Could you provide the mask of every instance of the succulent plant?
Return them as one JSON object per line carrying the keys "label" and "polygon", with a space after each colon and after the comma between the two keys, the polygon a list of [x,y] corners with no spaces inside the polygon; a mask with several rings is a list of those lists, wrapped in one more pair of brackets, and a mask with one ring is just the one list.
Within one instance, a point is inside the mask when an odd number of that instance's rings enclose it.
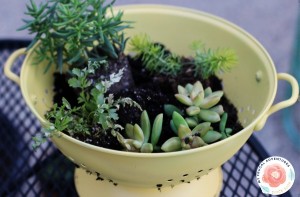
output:
{"label": "succulent plant", "polygon": [[120,143],[127,151],[134,152],[150,153],[154,151],[154,150],[158,150],[160,149],[157,145],[159,139],[162,131],[163,118],[163,114],[160,114],[155,117],[152,128],[151,130],[151,125],[150,120],[148,114],[146,110],[144,110],[141,115],[140,126],[137,124],[131,125],[133,124],[126,124],[125,128],[125,132],[128,138],[124,138],[118,131],[117,135],[117,138]]}
{"label": "succulent plant", "polygon": [[[214,93],[210,87],[204,89],[200,81],[196,81],[193,85],[189,83],[184,87],[180,85],[178,87],[178,94],[174,94],[177,100],[188,107],[185,109],[185,113],[175,106],[170,104],[164,104],[164,110],[167,115],[171,117],[170,126],[171,128],[177,136],[170,138],[162,145],[161,149],[166,152],[176,151],[190,149],[204,146],[225,138],[229,137],[232,132],[232,129],[226,127],[228,115],[224,110],[222,105],[218,104],[224,94],[223,91],[214,91]],[[219,129],[217,132],[211,125],[212,123],[216,123],[219,122]]]}
{"label": "succulent plant", "polygon": [[183,104],[188,106],[185,111],[188,116],[193,117],[186,119],[190,126],[194,126],[201,121],[209,122],[214,123],[219,122],[221,119],[220,114],[221,116],[224,112],[222,105],[217,105],[223,95],[223,91],[212,91],[211,87],[204,88],[200,81],[196,81],[193,85],[189,83],[184,87],[178,84],[178,94],[175,94],[176,99]]}
{"label": "succulent plant", "polygon": [[171,126],[174,131],[175,129],[178,136],[174,137],[171,138],[164,142],[161,148],[163,151],[168,152],[183,150],[186,150],[194,148],[201,147],[214,142],[222,138],[223,135],[219,132],[218,131],[214,131],[211,125],[211,122],[203,122],[199,124],[192,129],[189,127],[187,122],[178,112],[174,111],[172,116],[171,125]]}
{"label": "succulent plant", "polygon": [[231,134],[233,130],[230,128],[226,128],[227,118],[228,120],[228,115],[227,113],[223,113],[221,119],[219,127],[219,129],[221,133],[222,137],[222,139],[224,139],[231,136]]}

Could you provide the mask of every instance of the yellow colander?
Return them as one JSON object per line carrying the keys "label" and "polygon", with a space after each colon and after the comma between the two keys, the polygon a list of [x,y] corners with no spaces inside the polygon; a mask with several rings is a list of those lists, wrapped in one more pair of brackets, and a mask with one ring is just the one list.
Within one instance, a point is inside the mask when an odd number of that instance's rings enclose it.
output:
{"label": "yellow colander", "polygon": [[[239,65],[230,72],[218,75],[223,81],[224,91],[227,96],[238,109],[238,117],[244,127],[241,131],[229,138],[207,146],[195,149],[178,152],[166,153],[136,153],[116,151],[87,144],[72,138],[64,134],[59,138],[55,137],[52,140],[60,151],[68,158],[83,168],[99,173],[101,177],[119,185],[126,185],[134,187],[152,188],[172,186],[198,178],[219,167],[233,156],[243,145],[250,136],[254,130],[260,130],[264,125],[269,115],[296,102],[299,94],[298,82],[291,76],[283,73],[277,73],[271,58],[261,44],[245,31],[235,25],[220,18],[201,12],[188,9],[167,6],[153,5],[131,5],[117,8],[124,11],[124,21],[134,21],[132,29],[126,30],[126,37],[141,33],[147,33],[154,40],[162,43],[178,54],[189,56],[193,53],[188,47],[193,41],[200,40],[210,48],[226,47],[234,49],[239,57]],[[19,84],[24,98],[27,104],[43,125],[47,123],[44,117],[45,112],[52,107],[53,70],[44,74],[44,66],[36,66],[32,64],[35,54],[32,49],[26,53],[24,48],[12,53],[5,66],[5,74],[12,80]],[[278,80],[288,81],[292,88],[292,94],[289,99],[273,105],[274,98],[276,94]],[[14,60],[22,54],[27,54],[19,77],[10,71]]]}

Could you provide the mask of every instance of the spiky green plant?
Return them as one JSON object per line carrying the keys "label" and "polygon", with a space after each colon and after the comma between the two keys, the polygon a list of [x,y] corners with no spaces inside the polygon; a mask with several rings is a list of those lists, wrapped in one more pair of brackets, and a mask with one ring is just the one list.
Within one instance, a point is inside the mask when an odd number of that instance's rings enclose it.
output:
{"label": "spiky green plant", "polygon": [[206,49],[203,43],[199,42],[194,42],[191,47],[192,49],[195,53],[194,59],[195,69],[195,74],[201,76],[205,79],[219,72],[226,72],[231,70],[237,63],[237,57],[236,53],[232,49],[226,48],[219,48],[215,50],[211,49]]}
{"label": "spiky green plant", "polygon": [[51,65],[56,65],[58,69],[62,70],[64,63],[71,65],[81,65],[87,62],[88,59],[93,58],[96,60],[104,59],[108,57],[117,58],[118,54],[124,50],[126,39],[122,31],[130,26],[122,20],[122,11],[114,14],[111,8],[115,1],[107,4],[104,0],[55,0],[43,1],[39,6],[32,0],[30,0],[26,14],[31,18],[24,20],[25,25],[18,30],[28,29],[30,34],[36,34],[28,49],[32,47],[38,42],[40,42],[39,47],[34,51],[38,54],[36,63],[43,61],[48,62],[45,71],[49,69]]}
{"label": "spiky green plant", "polygon": [[[137,58],[141,58],[144,65],[146,69],[153,73],[160,73],[173,76],[177,75],[181,70],[184,64],[181,60],[180,56],[176,54],[166,50],[162,45],[154,42],[151,39],[148,34],[138,34],[140,35],[133,36],[130,41],[131,51],[136,53],[135,56]],[[206,49],[203,43],[195,41],[191,47],[195,54],[192,58],[190,63],[195,65],[194,71],[196,76],[201,76],[205,79],[220,72],[226,72],[231,70],[237,63],[237,56],[235,52],[231,49],[219,48],[215,50],[211,49]]]}
{"label": "spiky green plant", "polygon": [[159,44],[153,42],[149,36],[150,35],[144,34],[140,34],[132,37],[129,42],[130,46],[130,51],[131,51],[137,54],[135,54],[135,58],[141,58],[143,63],[144,64],[146,69],[152,73],[159,73],[174,76],[178,74],[181,69],[182,65],[181,60],[179,56],[173,53],[167,52],[163,46]]}

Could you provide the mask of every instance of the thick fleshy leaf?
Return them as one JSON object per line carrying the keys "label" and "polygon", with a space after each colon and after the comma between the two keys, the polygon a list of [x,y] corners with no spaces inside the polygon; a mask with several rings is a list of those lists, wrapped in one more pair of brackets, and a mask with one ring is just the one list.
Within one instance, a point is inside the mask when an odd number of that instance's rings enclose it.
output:
{"label": "thick fleshy leaf", "polygon": [[140,149],[142,147],[143,143],[142,142],[137,140],[133,140],[133,143],[132,144],[135,149]]}
{"label": "thick fleshy leaf", "polygon": [[185,119],[185,120],[190,128],[193,128],[197,126],[198,124],[197,118],[192,117],[188,117],[186,118]]}
{"label": "thick fleshy leaf", "polygon": [[180,125],[184,125],[184,126],[188,127],[188,125],[184,118],[178,113],[176,112],[174,112],[172,116],[172,120],[177,131],[178,131]]}
{"label": "thick fleshy leaf", "polygon": [[127,150],[130,151],[132,149],[130,144],[128,144],[128,140],[127,140],[118,132],[116,133],[117,139],[122,146]]}
{"label": "thick fleshy leaf", "polygon": [[188,106],[192,106],[193,104],[192,100],[187,96],[182,94],[175,94],[176,99],[183,104]]}
{"label": "thick fleshy leaf", "polygon": [[199,93],[192,101],[194,106],[198,106],[199,107],[204,98],[204,92],[203,91]]}
{"label": "thick fleshy leaf", "polygon": [[133,127],[133,132],[134,136],[133,140],[134,139],[142,143],[144,140],[144,135],[142,130],[138,124],[135,124]]}
{"label": "thick fleshy leaf", "polygon": [[206,135],[207,132],[212,129],[211,124],[210,122],[205,122],[198,124],[192,131],[192,133],[193,135],[198,134],[201,136],[199,137],[204,137],[202,136]]}
{"label": "thick fleshy leaf", "polygon": [[199,118],[204,121],[207,122],[215,123],[220,121],[220,115],[216,112],[208,110],[202,109],[198,115]]}
{"label": "thick fleshy leaf", "polygon": [[195,136],[191,145],[191,148],[195,148],[200,147],[207,145],[203,140],[204,139],[199,138],[201,137],[196,136],[196,138]]}
{"label": "thick fleshy leaf", "polygon": [[183,139],[187,137],[191,136],[192,132],[189,127],[182,125],[180,125],[178,131],[178,137],[181,139]]}
{"label": "thick fleshy leaf", "polygon": [[193,88],[190,94],[190,97],[193,101],[199,93],[204,91],[203,88],[202,83],[201,85],[200,81],[198,81],[194,83]]}
{"label": "thick fleshy leaf", "polygon": [[220,115],[222,115],[224,113],[224,109],[222,105],[217,105],[213,107],[208,110],[213,111],[214,111],[218,113]]}
{"label": "thick fleshy leaf", "polygon": [[165,112],[167,116],[171,117],[174,111],[175,111],[180,114],[182,115],[182,114],[181,110],[177,107],[171,104],[165,104],[164,107],[164,112]]}
{"label": "thick fleshy leaf", "polygon": [[230,135],[232,133],[233,129],[229,128],[226,128],[225,131],[227,135]]}
{"label": "thick fleshy leaf", "polygon": [[153,145],[150,143],[144,143],[140,149],[141,152],[144,153],[152,153],[153,151]]}
{"label": "thick fleshy leaf", "polygon": [[186,109],[186,113],[190,116],[194,116],[198,114],[199,114],[200,110],[200,108],[196,106],[191,106]]}
{"label": "thick fleshy leaf", "polygon": [[133,126],[132,124],[126,124],[125,127],[125,132],[127,136],[131,139],[134,139]]}
{"label": "thick fleshy leaf", "polygon": [[151,127],[150,120],[148,114],[146,110],[144,110],[141,115],[141,121],[140,119],[141,128],[144,134],[144,143],[147,143],[148,142],[150,137]]}
{"label": "thick fleshy leaf", "polygon": [[212,93],[212,89],[209,87],[207,87],[204,91],[205,97],[206,97]]}
{"label": "thick fleshy leaf", "polygon": [[187,90],[183,87],[184,86],[178,85],[177,90],[178,88],[178,92],[179,94],[188,95],[188,94]]}
{"label": "thick fleshy leaf", "polygon": [[189,83],[187,84],[186,84],[185,88],[189,95],[192,91],[193,87],[193,85]]}
{"label": "thick fleshy leaf", "polygon": [[199,106],[200,107],[204,109],[208,109],[212,107],[218,103],[223,95],[223,91],[218,91],[211,93],[211,94],[203,99]]}
{"label": "thick fleshy leaf", "polygon": [[177,135],[178,133],[178,131],[173,121],[174,120],[170,120],[170,126],[173,132]]}
{"label": "thick fleshy leaf", "polygon": [[152,129],[151,139],[151,143],[154,147],[156,145],[160,137],[162,130],[163,119],[163,115],[162,113],[158,115],[157,115],[154,121]]}
{"label": "thick fleshy leaf", "polygon": [[215,131],[212,130],[208,131],[206,135],[202,137],[203,141],[208,144],[212,143],[220,139],[221,139],[222,135],[222,134],[216,131]]}
{"label": "thick fleshy leaf", "polygon": [[163,144],[161,148],[161,150],[163,150],[165,152],[172,152],[181,150],[181,141],[179,137],[173,137],[169,139],[165,142]]}
{"label": "thick fleshy leaf", "polygon": [[226,113],[224,113],[221,118],[221,120],[219,125],[219,129],[221,132],[225,132],[226,125],[228,117],[228,114]]}

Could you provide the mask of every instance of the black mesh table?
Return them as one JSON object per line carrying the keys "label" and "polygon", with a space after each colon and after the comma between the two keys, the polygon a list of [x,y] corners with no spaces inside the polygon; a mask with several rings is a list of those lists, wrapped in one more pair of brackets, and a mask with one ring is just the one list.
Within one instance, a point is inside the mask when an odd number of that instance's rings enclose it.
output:
{"label": "black mesh table", "polygon": [[[36,152],[31,148],[32,142],[32,138],[40,129],[40,125],[38,121],[30,111],[23,99],[19,87],[3,75],[3,69],[4,63],[12,52],[17,49],[28,46],[29,41],[11,40],[1,40],[0,45],[0,130],[1,135],[0,142],[0,196],[78,196],[74,184],[74,170],[76,166],[68,160],[49,142],[45,143]],[[222,166],[223,172],[223,188],[220,195],[229,197],[234,196],[264,196],[256,182],[256,169],[260,162],[269,156],[253,135],[238,153]],[[19,58],[16,62],[13,68],[15,73],[19,73],[23,58]],[[292,196],[288,192],[281,196]]]}

